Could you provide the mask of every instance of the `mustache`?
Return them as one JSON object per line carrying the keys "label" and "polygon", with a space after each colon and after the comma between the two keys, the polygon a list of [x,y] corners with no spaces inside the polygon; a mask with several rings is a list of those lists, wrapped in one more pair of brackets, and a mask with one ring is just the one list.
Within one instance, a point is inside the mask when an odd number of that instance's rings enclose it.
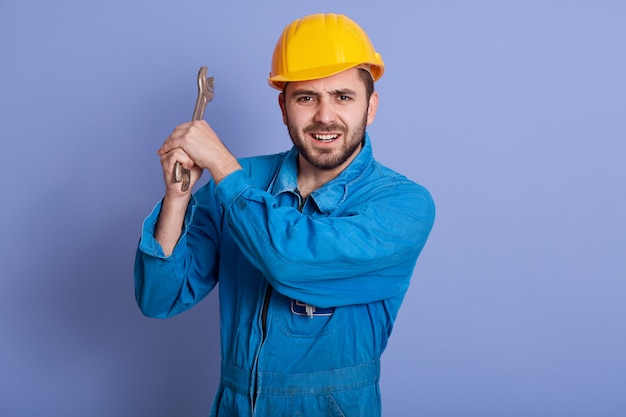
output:
{"label": "mustache", "polygon": [[306,127],[303,131],[306,134],[327,132],[325,133],[337,132],[346,133],[346,127],[336,124],[315,123]]}

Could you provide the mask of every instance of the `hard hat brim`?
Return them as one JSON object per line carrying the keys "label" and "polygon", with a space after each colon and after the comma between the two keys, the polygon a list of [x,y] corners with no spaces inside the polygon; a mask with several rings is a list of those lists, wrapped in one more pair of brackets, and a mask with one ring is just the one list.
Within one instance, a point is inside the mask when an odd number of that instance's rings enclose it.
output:
{"label": "hard hat brim", "polygon": [[[270,78],[268,80],[269,85],[275,89],[282,90],[285,83],[292,82],[305,81],[319,79],[334,75],[349,69],[361,66],[363,62],[345,62],[333,65],[321,67],[275,75],[270,74]],[[371,65],[370,72],[375,82],[382,76],[384,69],[383,65]]]}

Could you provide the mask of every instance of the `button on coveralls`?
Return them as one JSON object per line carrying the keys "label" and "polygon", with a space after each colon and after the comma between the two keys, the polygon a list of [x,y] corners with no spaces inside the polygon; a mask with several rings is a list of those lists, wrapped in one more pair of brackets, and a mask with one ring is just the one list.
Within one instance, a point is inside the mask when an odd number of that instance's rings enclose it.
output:
{"label": "button on coveralls", "polygon": [[139,307],[146,316],[164,318],[183,312],[202,300],[219,283],[221,338],[221,381],[210,416],[346,416],[380,416],[379,363],[418,258],[434,222],[434,205],[428,190],[374,161],[369,138],[366,134],[361,152],[341,174],[302,200],[297,190],[297,150],[240,160],[243,169],[230,174],[216,186],[211,180],[193,196],[188,208],[182,234],[171,256],[166,257],[152,233],[160,211],[160,202],[145,220],[135,262],[135,292]]}

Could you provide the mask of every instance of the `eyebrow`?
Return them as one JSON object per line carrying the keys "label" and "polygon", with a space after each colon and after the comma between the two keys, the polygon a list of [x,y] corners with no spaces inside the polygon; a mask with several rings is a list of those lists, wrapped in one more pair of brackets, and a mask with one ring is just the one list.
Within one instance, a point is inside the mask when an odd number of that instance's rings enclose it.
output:
{"label": "eyebrow", "polygon": [[330,94],[333,95],[338,96],[336,95],[347,96],[357,96],[357,92],[353,90],[349,89],[345,88],[347,89],[340,89],[331,91]]}
{"label": "eyebrow", "polygon": [[[333,90],[326,92],[330,95],[335,96],[350,96],[354,97],[357,96],[356,91],[347,88],[345,89],[339,89]],[[292,92],[292,96],[318,96],[321,94],[320,92],[306,89],[299,89]]]}

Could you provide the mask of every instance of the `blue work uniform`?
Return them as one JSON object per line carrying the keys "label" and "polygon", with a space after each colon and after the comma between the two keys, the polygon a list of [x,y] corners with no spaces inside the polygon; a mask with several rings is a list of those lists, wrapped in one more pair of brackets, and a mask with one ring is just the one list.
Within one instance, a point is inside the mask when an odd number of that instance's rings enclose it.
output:
{"label": "blue work uniform", "polygon": [[211,181],[197,191],[190,201],[181,236],[171,256],[166,257],[153,234],[160,210],[160,202],[145,221],[135,263],[135,291],[139,308],[146,316],[164,318],[185,311],[200,301],[219,283],[221,343],[221,382],[210,414],[217,417],[230,416],[380,416],[379,364],[418,257],[427,239],[434,221],[434,205],[428,190],[373,160],[370,140],[367,133],[360,153],[341,174],[303,199],[297,189],[297,152],[295,148],[279,154],[241,159],[242,170],[233,172],[216,185]]}

